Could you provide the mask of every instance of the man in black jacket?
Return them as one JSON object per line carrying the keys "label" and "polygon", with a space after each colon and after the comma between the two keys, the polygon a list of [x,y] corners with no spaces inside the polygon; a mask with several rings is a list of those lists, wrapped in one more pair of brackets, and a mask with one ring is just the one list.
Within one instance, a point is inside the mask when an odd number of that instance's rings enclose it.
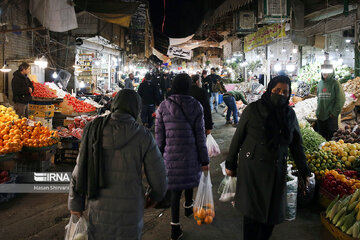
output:
{"label": "man in black jacket", "polygon": [[28,104],[32,99],[31,94],[34,90],[34,87],[27,75],[30,74],[31,68],[29,64],[25,62],[24,62],[19,66],[18,70],[13,73],[13,77],[11,85],[12,85],[14,107],[17,114],[22,117],[28,117]]}
{"label": "man in black jacket", "polygon": [[210,134],[213,127],[212,117],[211,113],[209,96],[208,95],[205,89],[201,88],[201,80],[199,75],[193,75],[192,77],[192,81],[193,83],[190,90],[190,95],[200,102],[203,108],[204,114],[205,127],[206,135]]}
{"label": "man in black jacket", "polygon": [[152,127],[153,123],[153,119],[152,115],[155,111],[155,107],[159,105],[160,101],[159,96],[159,91],[158,87],[154,85],[151,81],[151,76],[148,72],[145,76],[145,82],[141,83],[138,90],[138,94],[141,96],[142,100],[142,104],[141,119],[145,127],[149,128],[150,129]]}

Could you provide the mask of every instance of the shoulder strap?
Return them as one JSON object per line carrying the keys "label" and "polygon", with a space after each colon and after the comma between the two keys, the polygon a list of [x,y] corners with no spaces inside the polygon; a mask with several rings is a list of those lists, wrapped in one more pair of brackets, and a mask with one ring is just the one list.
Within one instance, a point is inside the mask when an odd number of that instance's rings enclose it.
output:
{"label": "shoulder strap", "polygon": [[168,100],[178,106],[185,118],[187,122],[188,122],[194,133],[194,136],[196,136],[195,134],[195,130],[190,120],[186,114],[185,113],[181,105],[169,98],[168,99]]}

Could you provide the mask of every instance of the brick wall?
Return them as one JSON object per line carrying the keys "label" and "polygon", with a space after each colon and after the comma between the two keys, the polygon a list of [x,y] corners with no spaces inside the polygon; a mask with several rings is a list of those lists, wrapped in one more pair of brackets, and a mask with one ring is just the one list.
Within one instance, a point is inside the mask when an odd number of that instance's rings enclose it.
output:
{"label": "brick wall", "polygon": [[[4,86],[6,78],[8,79],[7,83],[11,83],[12,75],[15,70],[17,70],[17,66],[22,62],[10,61],[11,60],[22,59],[26,59],[31,58],[32,54],[31,37],[31,32],[23,32],[15,33],[10,32],[6,33],[0,33],[0,65],[2,66],[5,59],[11,68],[13,70],[5,76],[5,81],[4,78],[4,74],[0,73],[0,93],[4,93]],[[22,28],[28,28],[29,26],[28,21],[29,17],[28,12],[29,0],[15,0],[13,1],[9,1],[9,6],[4,13],[6,22],[7,29]],[[3,57],[3,47],[5,47],[4,58]],[[11,87],[7,89],[11,91]],[[2,45],[5,41],[5,46]]]}

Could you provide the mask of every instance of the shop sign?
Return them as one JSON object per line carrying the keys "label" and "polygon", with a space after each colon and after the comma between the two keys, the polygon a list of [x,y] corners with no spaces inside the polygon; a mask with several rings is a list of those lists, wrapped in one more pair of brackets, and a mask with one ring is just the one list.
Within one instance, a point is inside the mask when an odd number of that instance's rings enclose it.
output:
{"label": "shop sign", "polygon": [[285,24],[273,24],[261,28],[256,32],[252,34],[248,35],[244,38],[244,51],[247,52],[260,46],[263,46],[268,44],[274,40],[286,36],[285,29]]}
{"label": "shop sign", "polygon": [[178,47],[170,46],[169,46],[167,54],[170,57],[177,57],[190,60],[192,56],[192,51],[190,50],[183,49]]}

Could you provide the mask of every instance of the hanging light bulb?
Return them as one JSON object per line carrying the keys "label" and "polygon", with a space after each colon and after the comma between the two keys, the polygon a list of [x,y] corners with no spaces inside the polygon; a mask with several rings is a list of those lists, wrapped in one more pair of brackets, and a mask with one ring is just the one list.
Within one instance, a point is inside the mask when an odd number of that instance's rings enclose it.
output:
{"label": "hanging light bulb", "polygon": [[11,69],[7,68],[7,66],[5,63],[1,69],[0,67],[0,71],[6,73],[11,71]]}
{"label": "hanging light bulb", "polygon": [[226,62],[229,63],[232,61],[229,59],[227,59]]}
{"label": "hanging light bulb", "polygon": [[292,51],[295,55],[298,51],[298,50],[295,46]]}
{"label": "hanging light bulb", "polygon": [[79,85],[80,88],[84,88],[85,86],[85,82],[83,81],[81,81]]}
{"label": "hanging light bulb", "polygon": [[349,52],[349,49],[347,45],[345,51],[348,52]]}
{"label": "hanging light bulb", "polygon": [[283,47],[281,51],[283,53],[287,52],[285,51],[287,50]]}
{"label": "hanging light bulb", "polygon": [[278,62],[280,60],[277,59],[277,63],[274,65],[274,71],[277,72],[281,71],[282,70],[282,66],[280,62]]}
{"label": "hanging light bulb", "polygon": [[346,43],[350,43],[351,41],[351,39],[346,39],[345,41]]}
{"label": "hanging light bulb", "polygon": [[58,76],[57,72],[55,70],[54,73],[53,72],[52,76],[55,80]]}

